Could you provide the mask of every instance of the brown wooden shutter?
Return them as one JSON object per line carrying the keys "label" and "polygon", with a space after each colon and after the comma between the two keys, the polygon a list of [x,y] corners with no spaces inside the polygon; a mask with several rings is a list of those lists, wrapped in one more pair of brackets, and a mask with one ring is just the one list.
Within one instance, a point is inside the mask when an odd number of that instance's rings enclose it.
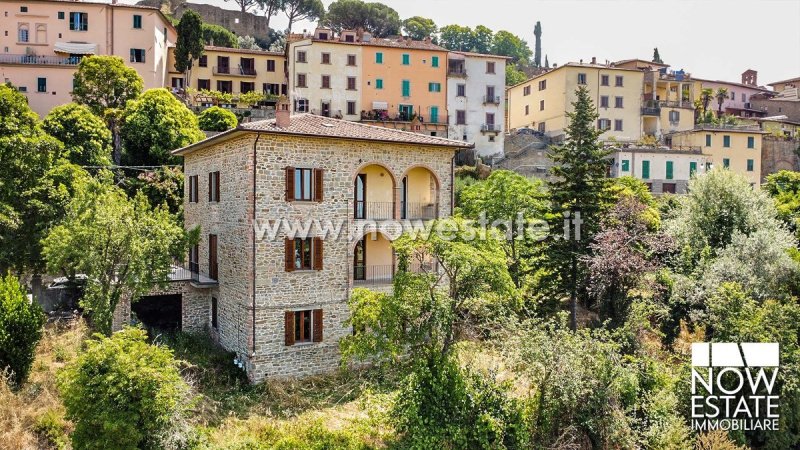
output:
{"label": "brown wooden shutter", "polygon": [[220,192],[220,172],[218,171],[216,172],[215,173],[215,192],[216,198],[214,199],[218,202],[219,202],[221,197]]}
{"label": "brown wooden shutter", "polygon": [[285,173],[286,185],[285,187],[286,201],[295,201],[294,195],[295,189],[295,167],[285,167]]}
{"label": "brown wooden shutter", "polygon": [[313,309],[313,342],[323,342],[323,309]]}
{"label": "brown wooden shutter", "polygon": [[324,191],[323,184],[323,177],[324,169],[314,169],[314,200],[318,202],[323,202],[323,195]]}
{"label": "brown wooden shutter", "polygon": [[294,246],[294,239],[285,238],[285,271],[290,272],[295,271],[294,256],[295,251]]}
{"label": "brown wooden shutter", "polygon": [[294,345],[295,341],[294,324],[294,311],[285,311],[285,345],[288,346]]}
{"label": "brown wooden shutter", "polygon": [[208,200],[210,203],[213,199],[213,194],[212,196],[213,190],[213,172],[208,173]]}
{"label": "brown wooden shutter", "polygon": [[313,270],[323,270],[323,241],[321,237],[313,237]]}

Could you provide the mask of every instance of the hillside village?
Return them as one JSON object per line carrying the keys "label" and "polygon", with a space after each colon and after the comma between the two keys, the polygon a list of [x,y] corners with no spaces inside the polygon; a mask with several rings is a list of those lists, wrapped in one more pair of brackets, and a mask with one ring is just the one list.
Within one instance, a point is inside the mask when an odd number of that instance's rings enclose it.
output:
{"label": "hillside village", "polygon": [[[0,362],[0,448],[243,448],[774,449],[800,448],[800,390],[796,385],[800,344],[800,78],[760,81],[757,67],[744,67],[736,80],[712,80],[681,65],[681,55],[634,55],[624,60],[546,53],[546,23],[533,22],[534,46],[508,31],[445,25],[417,15],[404,20],[388,5],[349,0],[234,1],[237,11],[182,2],[111,3],[57,0],[0,0],[4,18],[0,60]],[[720,370],[711,347],[734,342],[776,344],[773,384],[727,393],[739,406],[722,413],[702,413],[695,390],[699,367]],[[270,29],[270,19],[285,14],[289,29]],[[752,410],[761,395],[780,406]],[[315,24],[309,31],[291,28],[301,20]]]}

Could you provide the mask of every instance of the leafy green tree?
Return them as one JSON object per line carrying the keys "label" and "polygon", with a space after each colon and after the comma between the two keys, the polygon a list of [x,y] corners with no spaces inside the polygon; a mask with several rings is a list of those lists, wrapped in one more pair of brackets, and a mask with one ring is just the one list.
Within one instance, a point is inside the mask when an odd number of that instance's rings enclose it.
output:
{"label": "leafy green tree", "polygon": [[266,26],[268,30],[272,31],[270,27],[271,18],[276,15],[282,10],[283,6],[283,0],[257,0],[259,8],[262,10],[266,19]]}
{"label": "leafy green tree", "polygon": [[124,191],[110,183],[109,173],[100,173],[100,179],[84,180],[78,187],[68,207],[66,216],[62,222],[50,230],[43,243],[48,267],[52,273],[85,274],[88,280],[84,295],[80,301],[81,306],[91,314],[93,327],[106,334],[111,333],[112,314],[120,300],[134,301],[154,286],[166,283],[173,259],[184,254],[186,237],[182,228],[165,207],[151,208],[143,192],[130,199]]}
{"label": "leafy green tree", "polygon": [[800,237],[800,172],[784,171],[779,172],[769,175],[762,187],[774,200],[778,212],[778,216],[790,229],[798,237]]}
{"label": "leafy green tree", "polygon": [[715,96],[718,104],[718,117],[723,117],[722,106],[726,99],[729,98],[728,89],[723,87],[721,87],[716,90]]}
{"label": "leafy green tree", "polygon": [[405,34],[415,40],[422,40],[433,37],[437,31],[437,27],[435,23],[432,19],[426,18],[419,16],[413,16],[403,21],[403,30]]}
{"label": "leafy green tree", "polygon": [[203,23],[201,29],[204,41],[206,45],[210,45],[228,48],[237,48],[238,44],[238,41],[235,35],[227,29],[221,26],[207,23]]}
{"label": "leafy green tree", "polygon": [[184,86],[188,86],[189,74],[193,66],[193,60],[198,59],[203,55],[205,45],[203,30],[203,23],[200,15],[188,8],[182,16],[176,28],[178,35],[174,52],[175,64],[175,69],[179,72],[184,74]]}
{"label": "leafy green tree", "polygon": [[203,111],[198,117],[199,128],[204,131],[221,132],[234,128],[239,124],[235,114],[226,109],[214,106]]}
{"label": "leafy green tree", "polygon": [[507,86],[513,86],[517,84],[521,83],[527,80],[527,76],[513,64],[507,64],[505,69],[506,73],[505,81]]}
{"label": "leafy green tree", "polygon": [[[552,147],[551,154],[554,164],[551,170],[554,179],[549,182],[553,217],[551,228],[554,232],[548,259],[553,275],[559,279],[556,292],[569,292],[572,316],[572,326],[576,328],[578,291],[585,285],[585,270],[579,262],[581,258],[589,253],[589,244],[600,227],[602,206],[607,203],[609,181],[606,174],[610,152],[597,141],[601,131],[594,126],[598,116],[587,89],[582,86],[576,90],[576,101],[572,103],[573,111],[567,113],[569,123],[566,130],[565,144]],[[564,236],[564,219],[570,219],[569,235]],[[576,222],[579,213],[581,223],[579,236]]]}
{"label": "leafy green tree", "polygon": [[542,31],[541,22],[537,21],[534,28],[535,42],[535,48],[533,64],[536,67],[541,67],[541,39]]}
{"label": "leafy green tree", "polygon": [[514,34],[504,30],[502,30],[495,33],[493,41],[492,53],[498,55],[510,57],[515,64],[527,64],[531,58],[533,53],[526,42]]}
{"label": "leafy green tree", "polygon": [[95,114],[104,120],[112,134],[113,153],[112,158],[114,164],[120,164],[122,147],[120,139],[119,126],[120,118],[127,102],[136,98],[140,95],[143,89],[143,80],[134,69],[126,66],[121,57],[113,56],[90,56],[82,59],[74,76],[72,97],[75,102],[86,106]]}
{"label": "leafy green tree", "polygon": [[291,34],[293,24],[297,21],[305,20],[314,21],[325,16],[325,8],[321,1],[322,0],[283,0],[283,11],[287,17],[288,21],[287,30]]}
{"label": "leafy green tree", "polygon": [[9,83],[4,84],[0,84],[0,137],[7,137],[19,134],[30,134],[34,132],[38,117],[28,106],[27,98]]}
{"label": "leafy green tree", "polygon": [[20,384],[26,379],[34,359],[36,347],[42,336],[42,328],[46,319],[44,314],[36,301],[29,302],[22,287],[14,276],[7,274],[4,279],[0,279],[0,369],[10,369],[12,379],[16,384]]}
{"label": "leafy green tree", "polygon": [[663,64],[663,62],[661,58],[657,47],[654,49],[652,62]]}
{"label": "leafy green tree", "polygon": [[400,30],[403,25],[398,13],[393,9],[381,3],[376,2],[368,3],[361,0],[337,0],[330,4],[327,12],[322,19],[322,23],[337,32],[344,30],[355,30],[359,28],[371,33],[376,37],[385,37],[399,34]]}
{"label": "leafy green tree", "polygon": [[[531,180],[508,170],[494,170],[487,179],[464,188],[460,198],[462,206],[459,211],[467,218],[473,220],[481,220],[500,231],[506,238],[501,245],[506,257],[509,272],[517,288],[522,287],[525,277],[531,274],[536,268],[531,260],[534,245],[547,235],[547,225],[544,221],[547,210],[547,199],[541,180]],[[531,232],[537,224],[540,228],[538,237]]]}
{"label": "leafy green tree", "polygon": [[440,28],[439,42],[442,47],[455,51],[471,51],[473,47],[473,33],[470,27],[457,25],[448,25]]}
{"label": "leafy green tree", "polygon": [[237,36],[238,48],[252,50],[263,50],[258,44],[256,38],[251,36],[247,35],[245,36]]}
{"label": "leafy green tree", "polygon": [[126,178],[126,190],[131,198],[138,192],[142,192],[147,198],[150,204],[156,206],[166,206],[170,213],[182,218],[183,208],[183,191],[185,180],[184,175],[180,167],[170,167],[161,167],[155,170],[141,173],[135,178]]}
{"label": "leafy green tree", "polygon": [[385,37],[395,35],[399,35],[402,26],[402,22],[397,11],[385,4],[378,2],[367,3],[368,7],[368,15],[365,30],[370,32],[379,37]]}
{"label": "leafy green tree", "polygon": [[491,53],[494,40],[494,32],[486,26],[478,25],[472,33],[472,50],[478,53],[487,54]]}
{"label": "leafy green tree", "polygon": [[127,164],[136,165],[163,165],[172,163],[176,160],[169,152],[201,140],[205,137],[199,128],[197,116],[165,89],[152,89],[147,91],[138,99],[129,103],[123,116],[121,132]]}
{"label": "leafy green tree", "polygon": [[[163,346],[148,344],[146,332],[139,328],[127,328],[109,337],[98,335],[86,341],[86,349],[58,375],[58,383],[68,418],[74,422],[75,428],[71,436],[73,447],[80,450],[113,448],[133,449],[185,448],[187,437],[185,416],[190,405],[188,385],[181,378],[179,365],[170,349]],[[176,435],[185,437],[175,442]]]}
{"label": "leafy green tree", "polygon": [[84,105],[72,103],[54,107],[42,121],[42,129],[47,133],[62,142],[65,147],[65,156],[72,164],[90,166],[103,166],[111,164],[111,146],[112,136],[104,121],[94,114]]}
{"label": "leafy green tree", "polygon": [[[259,2],[256,0],[232,0],[240,9],[241,13],[246,13],[250,10],[258,6]],[[224,0],[226,2],[230,0]]]}

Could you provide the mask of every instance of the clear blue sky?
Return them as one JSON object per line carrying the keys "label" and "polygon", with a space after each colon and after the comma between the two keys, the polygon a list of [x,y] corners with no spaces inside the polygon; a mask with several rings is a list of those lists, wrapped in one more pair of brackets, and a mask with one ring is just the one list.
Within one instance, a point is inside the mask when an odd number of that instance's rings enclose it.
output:
{"label": "clear blue sky", "polygon": [[[800,76],[800,0],[507,0],[478,1],[470,0],[384,0],[386,4],[397,10],[402,18],[418,15],[431,18],[440,26],[456,23],[473,27],[482,24],[494,30],[505,29],[523,37],[533,49],[533,28],[536,21],[541,21],[543,30],[542,42],[543,54],[548,54],[550,63],[562,63],[595,57],[600,61],[633,58],[651,59],[654,46],[658,47],[663,60],[675,69],[684,69],[697,77],[740,82],[740,73],[750,68],[757,70],[759,84]],[[220,0],[189,0],[234,9],[235,3]],[[275,27],[285,27],[287,22],[282,14],[272,19]],[[312,24],[302,23],[292,28],[296,30],[313,29]],[[333,0],[322,0],[326,7]]]}

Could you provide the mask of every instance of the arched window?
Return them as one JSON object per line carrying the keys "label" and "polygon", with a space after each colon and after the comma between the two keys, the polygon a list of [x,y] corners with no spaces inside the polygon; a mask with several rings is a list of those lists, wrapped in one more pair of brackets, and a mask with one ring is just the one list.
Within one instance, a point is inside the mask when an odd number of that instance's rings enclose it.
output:
{"label": "arched window", "polygon": [[47,42],[47,28],[46,24],[37,24],[36,27],[36,43],[39,44],[46,44]]}
{"label": "arched window", "polygon": [[22,42],[26,43],[29,42],[29,28],[28,24],[19,24],[18,29],[18,42]]}

